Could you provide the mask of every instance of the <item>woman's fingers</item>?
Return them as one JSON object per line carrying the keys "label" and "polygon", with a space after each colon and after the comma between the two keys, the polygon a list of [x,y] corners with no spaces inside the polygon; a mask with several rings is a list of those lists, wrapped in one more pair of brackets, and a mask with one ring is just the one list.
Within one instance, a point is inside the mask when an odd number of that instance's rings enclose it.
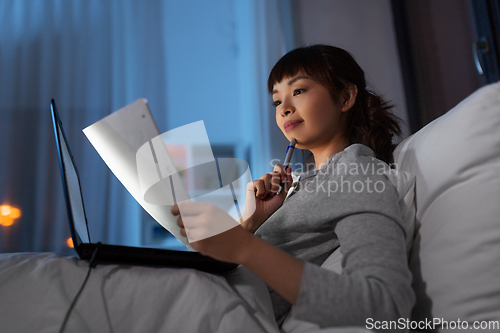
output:
{"label": "woman's fingers", "polygon": [[274,173],[267,174],[261,177],[259,180],[255,181],[255,193],[256,197],[264,198],[269,195],[274,195],[279,188],[279,178],[280,178],[278,174],[273,172]]}
{"label": "woman's fingers", "polygon": [[263,197],[267,196],[271,189],[271,186],[272,174],[266,174],[260,178],[263,182],[264,188],[264,192],[260,195]]}
{"label": "woman's fingers", "polygon": [[276,170],[271,173],[272,176],[271,181],[271,187],[270,192],[274,195],[279,191],[282,183],[282,177],[280,171],[276,171]]}
{"label": "woman's fingers", "polygon": [[187,237],[190,243],[205,239],[240,225],[237,221],[236,221],[223,210],[215,205],[204,203],[188,201],[184,201],[172,206],[171,211],[174,215],[177,215],[177,225],[179,226],[181,235]]}
{"label": "woman's fingers", "polygon": [[177,225],[182,228],[184,227],[184,224],[182,220],[182,217],[179,215],[177,218]]}
{"label": "woman's fingers", "polygon": [[275,172],[279,173],[280,177],[280,184],[283,188],[280,192],[281,195],[283,193],[285,196],[292,185],[293,179],[291,175],[291,168],[287,168],[285,169],[282,165],[278,164],[276,164],[274,168]]}
{"label": "woman's fingers", "polygon": [[284,167],[280,164],[276,164],[274,167],[274,172],[276,172],[279,176],[279,186],[277,190],[276,191],[280,193],[283,193],[286,186],[286,180],[287,182],[286,175],[286,171]]}
{"label": "woman's fingers", "polygon": [[180,214],[177,218],[177,224],[180,228],[180,234],[185,237],[187,236],[183,221],[181,216]]}
{"label": "woman's fingers", "polygon": [[285,172],[286,173],[285,177],[286,181],[284,183],[284,191],[282,191],[286,194],[291,187],[292,185],[293,179],[291,175],[291,168],[287,168]]}
{"label": "woman's fingers", "polygon": [[280,164],[276,164],[274,167],[274,172],[278,172],[281,177],[281,182],[283,182],[285,181],[286,173],[285,168]]}
{"label": "woman's fingers", "polygon": [[171,213],[175,216],[179,215],[180,213],[180,212],[179,208],[177,204],[174,204],[171,208]]}
{"label": "woman's fingers", "polygon": [[188,201],[184,201],[177,204],[180,214],[185,217],[198,215],[212,212],[213,210],[217,210],[217,207],[213,205],[208,203]]}
{"label": "woman's fingers", "polygon": [[263,179],[259,179],[257,180],[252,182],[252,187],[256,197],[263,197],[266,195],[265,182]]}
{"label": "woman's fingers", "polygon": [[[253,191],[256,197],[263,198],[269,195],[273,196],[280,191],[280,188],[285,186],[282,184],[290,183],[291,181],[291,176],[290,171],[286,170],[281,164],[277,164],[274,168],[273,172],[264,175],[257,180],[250,182],[247,186],[247,191]],[[288,184],[287,190],[291,186]]]}
{"label": "woman's fingers", "polygon": [[181,214],[177,219],[177,224],[179,225],[181,234],[187,237],[190,243],[196,242],[215,235],[240,225],[237,221],[236,221],[222,209],[212,204],[195,202],[181,202],[178,204]]}
{"label": "woman's fingers", "polygon": [[266,174],[257,180],[251,183],[254,185],[255,196],[260,198],[264,198],[271,192],[272,188],[272,183],[273,175],[271,174]]}

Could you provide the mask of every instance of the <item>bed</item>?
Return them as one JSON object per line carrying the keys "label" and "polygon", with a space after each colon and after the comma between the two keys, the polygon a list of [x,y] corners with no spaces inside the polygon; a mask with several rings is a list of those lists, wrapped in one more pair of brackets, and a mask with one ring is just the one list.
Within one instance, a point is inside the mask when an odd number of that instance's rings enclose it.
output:
{"label": "bed", "polygon": [[[407,328],[445,332],[455,331],[458,323],[463,331],[479,328],[483,331],[499,332],[500,326],[500,82],[481,88],[443,116],[437,119],[398,145],[394,155],[398,169],[414,175],[411,191],[405,186],[400,192],[401,203],[412,223],[415,236],[409,259],[417,301]],[[66,332],[281,332],[274,323],[270,301],[265,285],[243,266],[222,276],[186,269],[135,267],[109,265],[99,266],[93,271],[65,327]],[[60,329],[66,312],[87,273],[87,263],[74,258],[52,253],[0,254],[0,332],[54,332]],[[289,318],[281,330],[289,333],[310,332],[366,332],[366,327],[352,328],[319,328],[314,325]],[[341,272],[341,253],[334,252],[325,264],[325,268]]]}
{"label": "bed", "polygon": [[[267,287],[252,273],[241,266],[223,275],[215,275],[191,269],[182,269],[111,265],[98,265],[92,272],[64,328],[64,332],[227,332],[257,333],[280,332],[275,322]],[[0,331],[4,333],[35,332],[59,332],[68,309],[88,271],[88,263],[77,258],[53,253],[17,253],[0,255]],[[357,333],[366,331],[356,328],[315,330],[315,332]]]}

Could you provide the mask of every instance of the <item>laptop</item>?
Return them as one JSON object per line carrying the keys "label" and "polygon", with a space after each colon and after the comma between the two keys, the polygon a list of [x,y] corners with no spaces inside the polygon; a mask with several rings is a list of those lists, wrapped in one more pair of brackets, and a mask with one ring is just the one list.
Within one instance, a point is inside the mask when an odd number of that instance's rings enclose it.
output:
{"label": "laptop", "polygon": [[51,112],[62,180],[63,189],[67,208],[69,225],[74,247],[80,259],[90,261],[94,264],[113,264],[164,267],[191,268],[210,273],[219,274],[230,271],[239,265],[219,261],[196,252],[180,251],[152,248],[136,247],[95,243],[91,242],[79,178],[72,154],[54,100],[51,100]]}

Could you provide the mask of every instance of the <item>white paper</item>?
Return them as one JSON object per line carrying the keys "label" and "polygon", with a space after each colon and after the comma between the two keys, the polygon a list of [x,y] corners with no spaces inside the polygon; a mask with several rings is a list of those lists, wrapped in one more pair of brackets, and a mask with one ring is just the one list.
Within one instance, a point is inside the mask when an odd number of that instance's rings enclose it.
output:
{"label": "white paper", "polygon": [[[84,133],[101,157],[118,179],[141,206],[159,223],[183,243],[189,250],[194,250],[185,237],[180,234],[180,230],[176,222],[176,217],[170,213],[171,205],[164,205],[152,204],[150,200],[146,201],[140,182],[139,171],[156,175],[154,165],[147,161],[152,158],[150,151],[139,149],[160,135],[152,117],[145,99],[140,99],[135,102],[117,111],[84,129]],[[171,176],[174,183],[176,195],[185,199],[187,195],[178,174],[174,172]],[[170,188],[166,182],[166,186],[161,194],[169,196]],[[144,160],[136,158],[138,154],[145,154]],[[168,153],[164,154],[159,153],[164,160],[168,157]],[[155,144],[156,152],[160,152],[160,148]],[[141,185],[150,185],[146,179],[146,184]],[[170,165],[174,170],[176,166]]]}

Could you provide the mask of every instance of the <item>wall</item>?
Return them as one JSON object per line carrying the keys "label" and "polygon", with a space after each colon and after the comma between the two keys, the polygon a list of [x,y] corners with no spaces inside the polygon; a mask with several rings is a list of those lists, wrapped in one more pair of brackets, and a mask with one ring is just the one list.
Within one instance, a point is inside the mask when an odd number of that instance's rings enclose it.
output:
{"label": "wall", "polygon": [[232,0],[210,2],[200,1],[166,1],[164,8],[164,25],[167,32],[165,40],[167,73],[167,102],[168,128],[172,129],[199,120],[204,120],[208,135],[212,143],[221,143],[225,144],[238,142],[240,138],[238,103],[237,47],[234,4]]}
{"label": "wall", "polygon": [[473,28],[468,0],[422,0],[418,1],[404,0],[403,5],[407,8],[400,14],[405,16],[408,26],[411,52],[413,59],[412,63],[418,103],[420,126],[423,126],[446,112],[481,86],[480,78],[477,74],[474,64],[472,54]]}
{"label": "wall", "polygon": [[409,134],[408,119],[401,72],[395,34],[392,19],[390,1],[354,0],[347,1],[337,0],[292,0],[292,8],[295,25],[295,42],[297,46],[320,43],[329,44],[343,48],[350,52],[365,72],[368,82],[372,89],[381,94],[396,105],[395,112],[406,124],[403,129],[403,138]]}

